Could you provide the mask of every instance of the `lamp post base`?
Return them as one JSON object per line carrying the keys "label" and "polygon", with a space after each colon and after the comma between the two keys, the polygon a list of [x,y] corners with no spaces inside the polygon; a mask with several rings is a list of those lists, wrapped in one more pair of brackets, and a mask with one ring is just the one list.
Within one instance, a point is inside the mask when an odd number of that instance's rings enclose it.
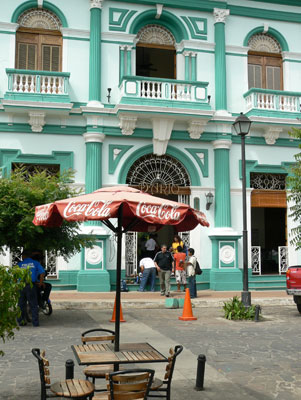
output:
{"label": "lamp post base", "polygon": [[251,305],[251,292],[247,291],[242,291],[241,294],[241,300],[245,307],[250,307]]}

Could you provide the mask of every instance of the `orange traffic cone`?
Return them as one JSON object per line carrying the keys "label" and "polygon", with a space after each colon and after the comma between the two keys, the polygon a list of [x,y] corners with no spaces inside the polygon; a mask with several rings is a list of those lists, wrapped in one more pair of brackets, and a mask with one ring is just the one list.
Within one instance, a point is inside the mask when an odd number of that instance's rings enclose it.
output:
{"label": "orange traffic cone", "polygon": [[[113,318],[109,321],[111,322],[115,322],[116,318],[116,296],[115,299],[113,312],[112,317]],[[120,322],[126,322],[123,318],[122,307],[120,302]]]}
{"label": "orange traffic cone", "polygon": [[193,320],[197,320],[197,318],[193,316],[189,289],[187,288],[186,287],[186,291],[184,303],[183,312],[181,317],[177,317],[180,319],[178,320],[188,321]]}

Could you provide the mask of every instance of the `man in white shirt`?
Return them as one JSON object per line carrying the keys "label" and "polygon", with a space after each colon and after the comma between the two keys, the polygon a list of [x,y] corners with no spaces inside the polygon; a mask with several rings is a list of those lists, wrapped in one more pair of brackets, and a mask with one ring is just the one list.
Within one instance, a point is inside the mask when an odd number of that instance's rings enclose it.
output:
{"label": "man in white shirt", "polygon": [[188,285],[190,294],[190,298],[192,299],[197,297],[196,281],[195,270],[197,258],[194,255],[194,249],[189,247],[188,252],[188,260],[185,264],[186,268],[186,273],[188,277]]}
{"label": "man in white shirt", "polygon": [[149,278],[150,278],[151,291],[154,292],[155,290],[156,271],[156,267],[154,262],[150,257],[146,257],[140,260],[140,267],[142,274],[142,276],[139,289],[137,290],[143,292],[145,288]]}

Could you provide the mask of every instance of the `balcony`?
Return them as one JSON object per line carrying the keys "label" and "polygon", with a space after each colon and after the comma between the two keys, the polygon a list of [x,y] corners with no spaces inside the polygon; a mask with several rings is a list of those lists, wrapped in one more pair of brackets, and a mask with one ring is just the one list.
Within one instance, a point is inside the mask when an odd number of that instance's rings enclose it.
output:
{"label": "balcony", "polygon": [[253,88],[244,94],[246,105],[246,111],[249,115],[266,116],[284,118],[295,118],[300,115],[301,99],[301,93],[297,92],[282,91],[256,88]]}
{"label": "balcony", "polygon": [[4,99],[9,100],[38,101],[49,102],[70,103],[70,100],[68,92],[68,88],[70,73],[61,72],[39,71],[9,69],[5,69],[8,77],[8,89],[4,96]]}
{"label": "balcony", "polygon": [[207,93],[208,82],[185,81],[168,79],[143,77],[139,76],[124,76],[119,87],[121,100],[119,101],[122,104],[146,105],[179,108],[188,108],[206,110],[211,110]]}

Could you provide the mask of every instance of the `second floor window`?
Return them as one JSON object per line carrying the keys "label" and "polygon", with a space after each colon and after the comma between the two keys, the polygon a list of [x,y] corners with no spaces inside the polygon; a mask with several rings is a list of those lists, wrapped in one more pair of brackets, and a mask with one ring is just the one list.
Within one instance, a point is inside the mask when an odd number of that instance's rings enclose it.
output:
{"label": "second floor window", "polygon": [[250,38],[248,45],[250,48],[248,55],[248,78],[249,88],[261,88],[273,90],[283,90],[282,63],[281,48],[278,42],[270,36],[266,34],[256,34]]}
{"label": "second floor window", "polygon": [[26,12],[20,16],[19,21],[20,27],[17,32],[16,37],[16,58],[15,67],[18,69],[34,70],[51,71],[62,71],[62,36],[60,30],[60,22],[55,15],[45,10],[39,10],[33,9]]}

